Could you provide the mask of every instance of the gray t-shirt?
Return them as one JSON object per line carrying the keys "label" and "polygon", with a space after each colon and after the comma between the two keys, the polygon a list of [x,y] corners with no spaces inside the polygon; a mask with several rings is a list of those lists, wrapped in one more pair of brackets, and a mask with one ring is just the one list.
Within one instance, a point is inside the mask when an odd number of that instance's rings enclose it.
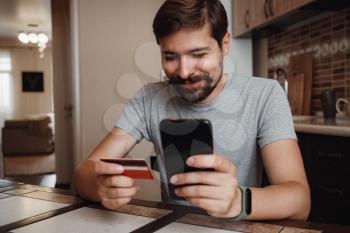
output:
{"label": "gray t-shirt", "polygon": [[[157,155],[162,155],[162,149],[159,128],[159,124],[162,119],[169,118],[175,119],[180,118],[192,118],[209,119],[212,125],[214,149],[216,153],[224,156],[231,160],[237,168],[237,179],[240,184],[251,187],[259,187],[262,170],[262,161],[258,153],[258,148],[276,141],[286,139],[296,139],[292,118],[288,101],[280,85],[275,81],[267,79],[234,75],[228,75],[228,79],[222,92],[211,102],[207,104],[195,104],[184,101],[177,93],[172,86],[162,82],[149,84],[140,89],[126,105],[116,126],[124,130],[138,141],[144,138],[153,142]],[[166,176],[163,161],[158,158],[161,175],[162,187],[166,189]],[[163,194],[163,199],[168,196]]]}

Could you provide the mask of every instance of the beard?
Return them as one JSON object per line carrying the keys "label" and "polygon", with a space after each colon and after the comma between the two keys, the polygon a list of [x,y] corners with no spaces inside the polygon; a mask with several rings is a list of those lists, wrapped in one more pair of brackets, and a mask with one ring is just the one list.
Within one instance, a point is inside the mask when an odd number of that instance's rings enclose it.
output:
{"label": "beard", "polygon": [[[183,79],[178,76],[170,76],[169,79],[169,84],[174,86],[174,87],[177,92],[185,101],[193,103],[197,103],[200,102],[206,98],[211,94],[215,87],[213,84],[214,81],[212,77],[211,78],[208,74],[205,74],[201,75],[191,76],[185,79]],[[191,88],[186,88],[183,84],[188,84],[199,83],[197,82],[201,82],[200,86]]]}
{"label": "beard", "polygon": [[[220,76],[216,79],[208,74],[210,73],[205,73],[201,75],[196,75],[190,76],[184,79],[178,76],[179,75],[168,76],[168,84],[173,85],[178,94],[187,102],[198,103],[206,99],[214,90],[216,88],[222,77],[223,70],[221,68]],[[188,84],[199,83],[200,81],[200,85],[196,85],[196,87],[190,88],[186,88],[183,84]]]}

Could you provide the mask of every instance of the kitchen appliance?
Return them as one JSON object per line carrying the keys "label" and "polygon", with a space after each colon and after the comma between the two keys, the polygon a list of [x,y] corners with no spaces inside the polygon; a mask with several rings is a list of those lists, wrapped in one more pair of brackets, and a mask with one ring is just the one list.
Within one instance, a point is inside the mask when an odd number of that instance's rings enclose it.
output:
{"label": "kitchen appliance", "polygon": [[[336,109],[338,113],[342,113],[348,117],[350,117],[350,97],[346,97],[348,98],[339,98],[336,102]],[[340,106],[343,102],[344,108],[343,106],[343,111],[340,107]]]}
{"label": "kitchen appliance", "polygon": [[335,119],[336,113],[336,94],[334,90],[325,90],[321,95],[321,104],[323,113],[323,117],[326,119]]}

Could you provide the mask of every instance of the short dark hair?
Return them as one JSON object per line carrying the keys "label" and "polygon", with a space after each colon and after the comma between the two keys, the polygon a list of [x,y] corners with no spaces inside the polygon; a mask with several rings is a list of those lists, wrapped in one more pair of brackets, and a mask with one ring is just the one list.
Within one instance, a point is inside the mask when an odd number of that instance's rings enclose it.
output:
{"label": "short dark hair", "polygon": [[210,25],[211,35],[218,43],[221,49],[223,38],[227,32],[228,23],[225,8],[219,0],[166,0],[159,9],[153,21],[153,31],[158,45],[160,39],[185,28],[194,29],[202,27],[207,23]]}

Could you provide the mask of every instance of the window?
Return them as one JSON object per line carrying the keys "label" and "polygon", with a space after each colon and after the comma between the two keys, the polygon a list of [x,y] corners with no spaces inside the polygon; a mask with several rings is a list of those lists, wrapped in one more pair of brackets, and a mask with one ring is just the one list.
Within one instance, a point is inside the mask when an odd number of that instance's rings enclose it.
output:
{"label": "window", "polygon": [[[4,127],[3,126],[4,120],[12,116],[12,112],[13,106],[12,102],[13,96],[12,77],[12,73],[11,57],[9,52],[5,51],[0,51],[0,128]],[[0,131],[0,137],[1,135],[1,129]]]}
{"label": "window", "polygon": [[10,106],[10,92],[11,84],[10,86],[11,70],[11,61],[10,54],[5,52],[0,52],[0,106],[1,112],[6,112],[9,110]]}

